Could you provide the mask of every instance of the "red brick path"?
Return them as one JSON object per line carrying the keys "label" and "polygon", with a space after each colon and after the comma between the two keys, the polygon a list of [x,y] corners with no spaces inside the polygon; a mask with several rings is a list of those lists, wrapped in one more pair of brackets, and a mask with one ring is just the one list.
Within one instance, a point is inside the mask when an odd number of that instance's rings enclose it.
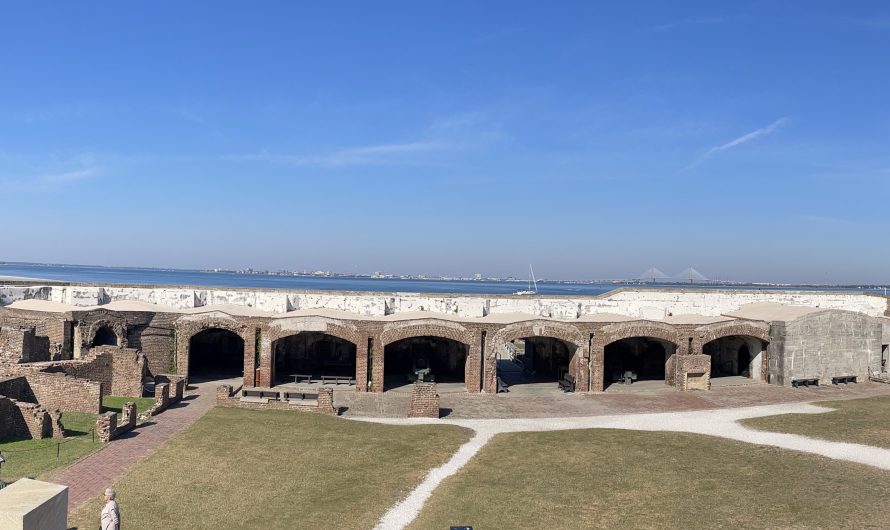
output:
{"label": "red brick path", "polygon": [[70,513],[82,504],[100,495],[106,488],[111,486],[128,471],[131,466],[141,459],[155,452],[160,446],[201,417],[215,405],[215,389],[217,382],[196,384],[197,388],[187,393],[184,400],[163,412],[147,424],[127,433],[120,438],[113,440],[105,447],[70,466],[52,481],[69,486],[68,499],[68,509]]}

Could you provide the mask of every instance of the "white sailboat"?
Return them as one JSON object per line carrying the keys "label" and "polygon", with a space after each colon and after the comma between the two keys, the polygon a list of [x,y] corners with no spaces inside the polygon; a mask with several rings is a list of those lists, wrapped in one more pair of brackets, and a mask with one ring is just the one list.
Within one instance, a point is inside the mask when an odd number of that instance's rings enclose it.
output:
{"label": "white sailboat", "polygon": [[[530,272],[528,290],[519,290],[514,293],[516,295],[536,295],[538,291],[536,281],[531,264],[529,266]],[[534,289],[532,289],[532,285],[534,285]]]}

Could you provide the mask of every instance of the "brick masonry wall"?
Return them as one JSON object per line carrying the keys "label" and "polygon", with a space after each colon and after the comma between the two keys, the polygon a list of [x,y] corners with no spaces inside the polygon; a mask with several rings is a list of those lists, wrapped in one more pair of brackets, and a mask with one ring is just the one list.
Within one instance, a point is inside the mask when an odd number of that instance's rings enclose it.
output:
{"label": "brick masonry wall", "polygon": [[337,415],[338,411],[333,407],[333,389],[324,387],[319,389],[318,394],[318,398],[315,404],[292,404],[284,401],[272,400],[267,402],[242,401],[231,385],[221,385],[217,387],[217,406],[258,410],[291,410],[303,412],[310,412],[331,415]]}
{"label": "brick masonry wall", "polygon": [[[92,413],[97,414],[101,412],[102,387],[98,382],[77,378],[61,373],[46,373],[25,365],[8,365],[0,367],[0,379],[4,378],[25,377],[27,384],[27,389],[21,388],[17,389],[21,394],[33,396],[34,400],[48,410],[55,410]],[[21,387],[21,382],[16,383]]]}
{"label": "brick masonry wall", "polygon": [[408,417],[419,417],[438,418],[440,414],[440,397],[437,391],[436,383],[426,382],[416,382],[413,387],[408,409],[407,413]]}
{"label": "brick masonry wall", "polygon": [[4,396],[0,394],[0,439],[40,439],[53,436],[53,428],[51,416],[44,408],[36,404],[23,402]]}
{"label": "brick masonry wall", "polygon": [[43,371],[52,372],[60,372],[76,377],[96,381],[102,384],[103,395],[142,397],[142,391],[143,379],[146,373],[146,358],[134,349],[109,347],[105,346],[91,349],[88,355],[81,359],[54,363],[45,367]]}
{"label": "brick masonry wall", "polygon": [[711,360],[709,355],[674,355],[676,362],[675,386],[681,391],[696,390],[710,390],[710,382]]}

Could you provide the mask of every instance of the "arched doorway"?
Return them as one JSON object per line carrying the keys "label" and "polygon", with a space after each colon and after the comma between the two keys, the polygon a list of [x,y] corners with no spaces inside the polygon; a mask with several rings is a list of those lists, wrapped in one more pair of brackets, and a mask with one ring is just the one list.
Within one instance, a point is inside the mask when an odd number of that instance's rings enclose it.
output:
{"label": "arched doorway", "polygon": [[605,346],[604,353],[603,389],[607,388],[614,383],[622,383],[642,381],[665,381],[666,369],[666,363],[676,349],[676,345],[664,340],[648,337],[632,337],[615,341]]}
{"label": "arched doorway", "polygon": [[462,384],[465,390],[465,372],[468,349],[467,345],[458,341],[438,336],[422,336],[406,338],[387,344],[384,349],[384,391],[406,387],[418,379],[437,382],[442,390]]}
{"label": "arched doorway", "polygon": [[702,352],[711,357],[711,378],[732,377],[744,377],[759,380],[761,376],[764,342],[758,338],[744,335],[731,335],[718,338],[703,344]]}
{"label": "arched doorway", "polygon": [[100,326],[97,330],[92,342],[91,346],[119,346],[118,338],[113,329],[108,326]]}
{"label": "arched doorway", "polygon": [[219,328],[208,328],[194,335],[189,341],[189,364],[188,373],[190,380],[195,378],[208,380],[244,377],[244,341],[238,334],[228,330]]}
{"label": "arched doorway", "polygon": [[540,336],[533,336],[514,340],[506,343],[504,349],[498,352],[497,365],[498,388],[502,390],[517,391],[521,385],[532,385],[526,388],[542,387],[557,388],[556,384],[568,372],[570,363],[578,347],[557,338]]}
{"label": "arched doorway", "polygon": [[353,384],[356,376],[356,345],[349,341],[320,332],[302,332],[281,338],[272,342],[273,363],[272,384],[295,383],[295,375],[308,376],[309,381],[325,381],[331,377],[336,382],[345,382]]}

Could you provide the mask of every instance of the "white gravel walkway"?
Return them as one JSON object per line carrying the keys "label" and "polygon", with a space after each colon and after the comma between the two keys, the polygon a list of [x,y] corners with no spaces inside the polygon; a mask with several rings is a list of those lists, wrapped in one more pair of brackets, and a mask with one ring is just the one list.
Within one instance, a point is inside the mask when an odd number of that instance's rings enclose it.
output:
{"label": "white gravel walkway", "polygon": [[687,432],[719,437],[755,444],[779,447],[867,465],[890,471],[890,450],[857,444],[826,441],[795,435],[752,430],[737,423],[741,419],[792,413],[814,414],[827,412],[831,409],[810,404],[780,404],[765,406],[680,412],[585,417],[517,419],[473,419],[463,420],[404,418],[357,418],[353,420],[395,425],[439,424],[455,425],[475,430],[474,437],[459,448],[448,462],[430,471],[423,481],[403,500],[394,505],[378,522],[376,530],[401,530],[414,520],[439,483],[459,470],[497,433],[567,430],[597,428],[654,431]]}

